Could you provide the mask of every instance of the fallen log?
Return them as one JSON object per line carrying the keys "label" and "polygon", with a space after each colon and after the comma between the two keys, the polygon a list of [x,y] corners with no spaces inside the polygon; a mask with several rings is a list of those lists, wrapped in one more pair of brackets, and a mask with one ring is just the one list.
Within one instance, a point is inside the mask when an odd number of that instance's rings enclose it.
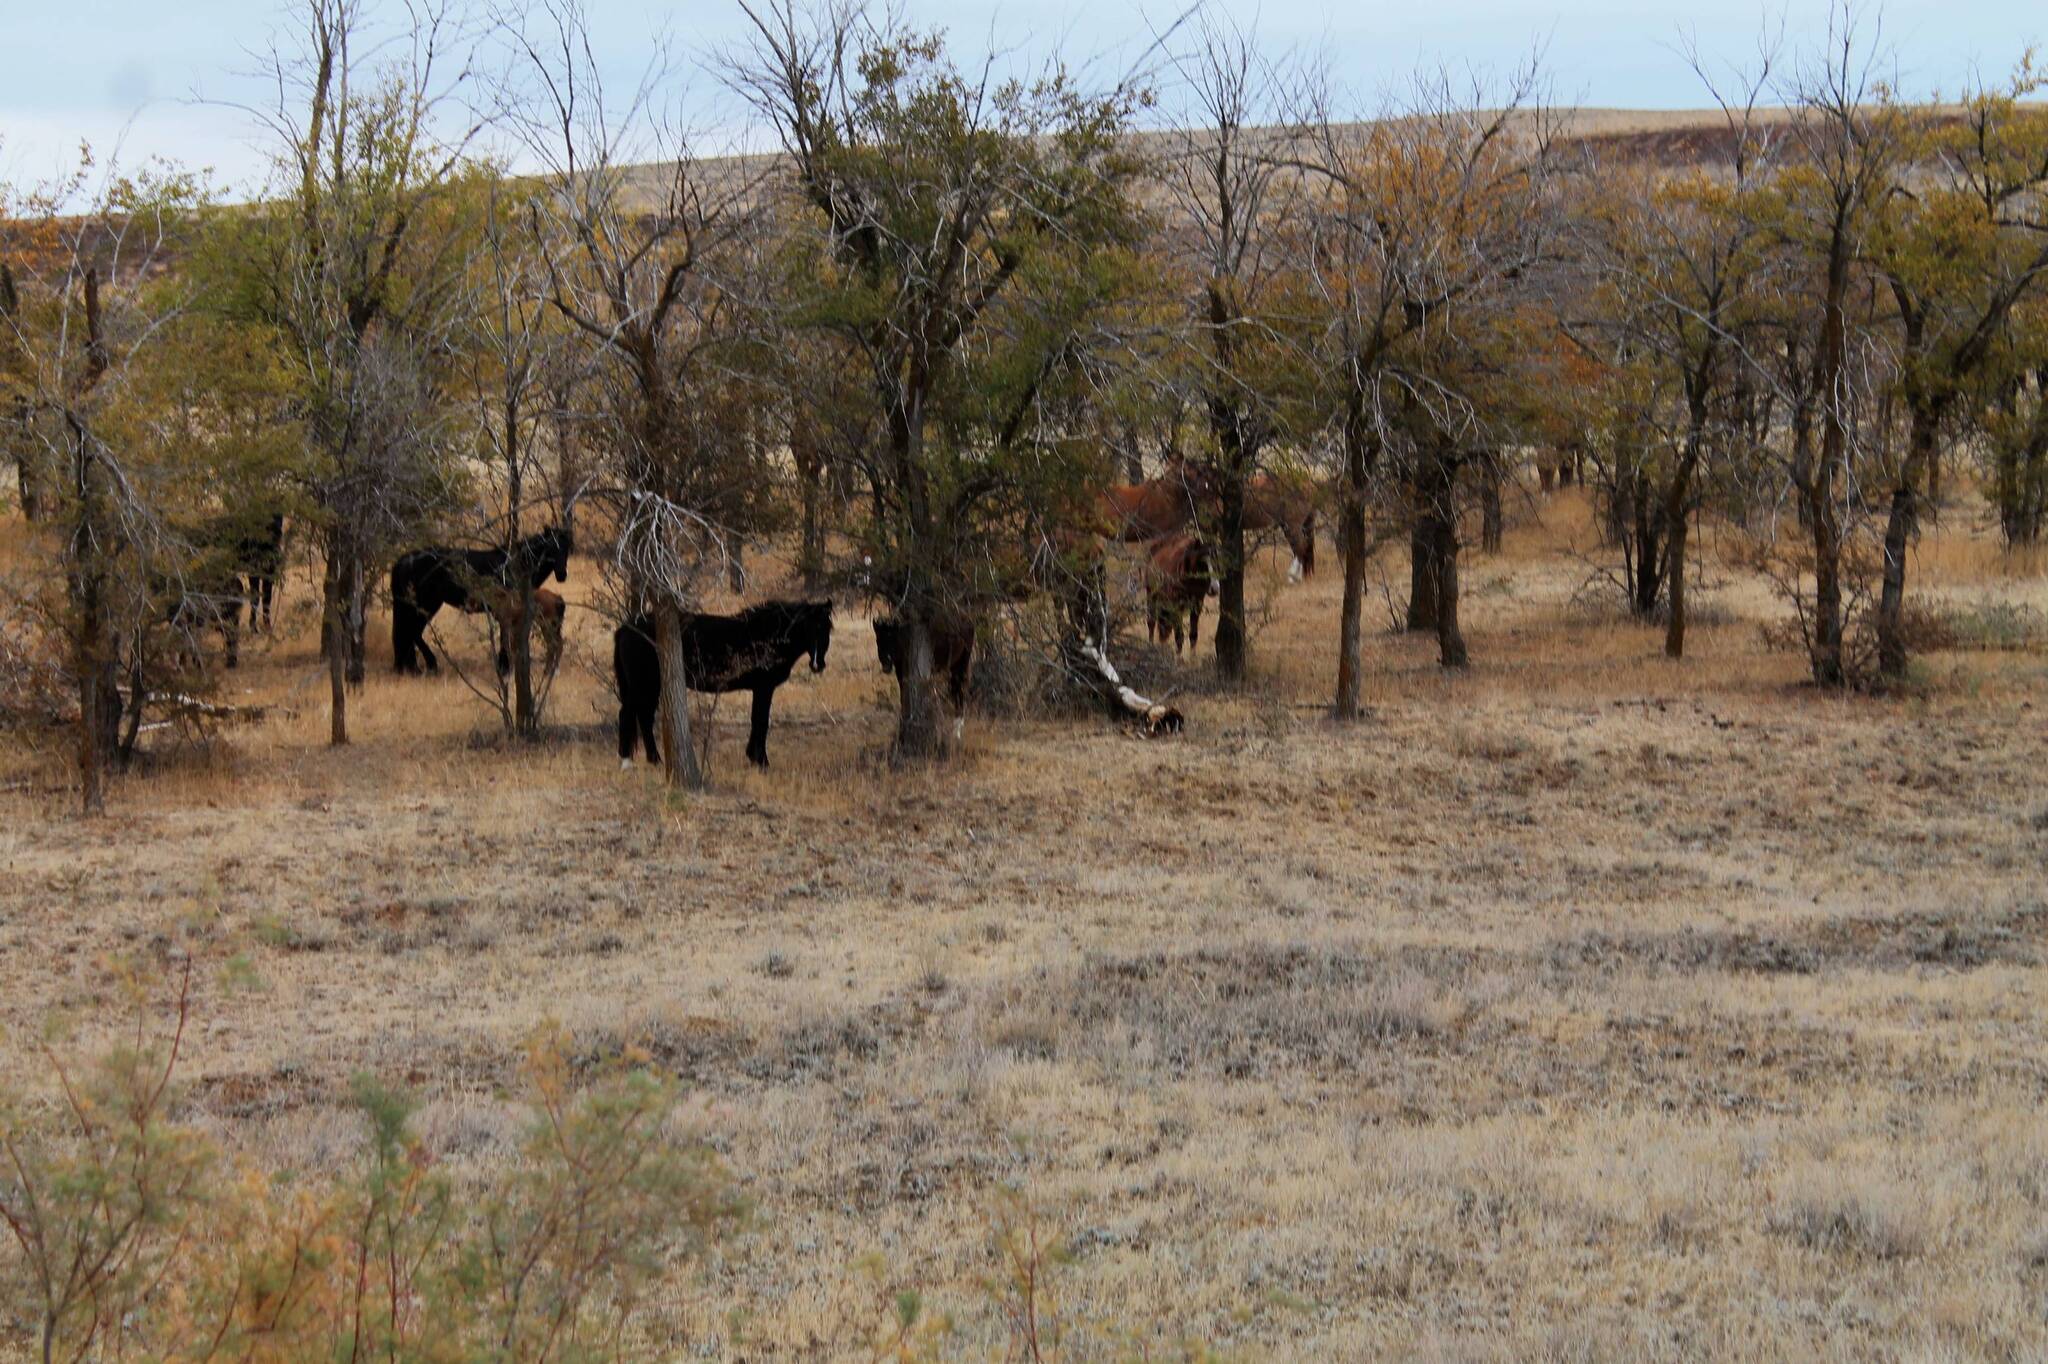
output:
{"label": "fallen log", "polygon": [[[163,718],[144,726],[145,730],[184,720],[201,720],[223,723],[257,723],[266,718],[271,708],[266,705],[237,705],[213,702],[181,693],[152,693],[145,695],[145,709],[157,711]],[[123,687],[121,694],[125,708],[131,693]]]}
{"label": "fallen log", "polygon": [[1144,734],[1150,737],[1182,733],[1185,727],[1185,717],[1177,708],[1149,700],[1124,683],[1116,670],[1103,651],[1085,639],[1077,639],[1071,642],[1075,652],[1089,667],[1083,674],[1114,708],[1136,721]]}

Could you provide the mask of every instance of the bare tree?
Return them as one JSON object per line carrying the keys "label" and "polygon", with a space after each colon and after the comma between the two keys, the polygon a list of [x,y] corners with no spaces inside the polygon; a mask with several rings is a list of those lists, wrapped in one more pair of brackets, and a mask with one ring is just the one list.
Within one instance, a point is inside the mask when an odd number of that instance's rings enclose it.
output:
{"label": "bare tree", "polygon": [[[554,371],[567,362],[560,334],[548,324],[545,266],[528,223],[532,198],[513,183],[496,175],[484,189],[477,248],[470,271],[474,298],[462,312],[465,320],[461,366],[472,410],[471,423],[476,450],[493,486],[487,538],[498,543],[517,541],[534,506],[567,508],[568,491],[550,492],[544,433],[554,396],[560,387]],[[536,618],[535,587],[527,575],[503,589],[513,600],[493,604],[490,630],[509,669],[498,671],[492,697],[510,734],[529,739],[538,734],[544,693],[535,687],[532,642]]]}
{"label": "bare tree", "polygon": [[[662,673],[662,758],[669,783],[695,790],[705,782],[691,740],[682,628],[706,570],[727,570],[760,491],[758,448],[723,423],[721,350],[734,344],[744,321],[744,295],[723,272],[747,232],[751,187],[744,173],[714,181],[693,162],[682,139],[664,127],[652,101],[670,72],[659,55],[626,100],[608,99],[588,38],[587,13],[573,0],[543,5],[539,23],[514,30],[530,94],[516,115],[525,145],[542,167],[548,189],[537,198],[530,221],[545,253],[547,302],[579,335],[598,364],[610,399],[613,437],[596,491],[615,506],[619,528],[611,563],[623,578],[630,611],[651,610]],[[635,168],[637,158],[659,169]]]}
{"label": "bare tree", "polygon": [[1800,601],[1815,683],[1836,688],[1852,680],[1845,650],[1844,579],[1845,499],[1860,498],[1859,477],[1876,451],[1867,414],[1877,358],[1865,345],[1880,345],[1878,319],[1857,313],[1856,292],[1885,200],[1894,185],[1907,130],[1896,105],[1884,98],[1877,51],[1864,41],[1855,13],[1845,3],[1832,11],[1826,46],[1816,59],[1804,63],[1785,94],[1795,113],[1787,129],[1788,162],[1778,180],[1783,215],[1777,223],[1798,275],[1784,309],[1788,359],[1805,371],[1786,383],[1794,424],[1788,471],[1811,542],[1812,597]]}
{"label": "bare tree", "polygon": [[1687,546],[1705,466],[1718,457],[1736,458],[1743,435],[1743,349],[1754,344],[1760,297],[1771,287],[1778,262],[1770,251],[1761,201],[1775,171],[1776,132],[1757,112],[1772,73],[1768,57],[1729,94],[1716,87],[1695,54],[1695,63],[1722,113],[1722,139],[1711,157],[1677,175],[1588,166],[1592,181],[1583,256],[1599,284],[1591,316],[1576,334],[1591,336],[1612,380],[1603,496],[1624,563],[1631,610],[1646,617],[1665,600],[1667,657],[1682,658],[1687,626]]}
{"label": "bare tree", "polygon": [[1338,537],[1345,568],[1334,714],[1344,720],[1358,715],[1365,562],[1373,546],[1366,520],[1387,453],[1395,455],[1413,500],[1411,548],[1418,574],[1410,605],[1425,604],[1446,665],[1462,665],[1466,650],[1457,624],[1457,468],[1467,457],[1491,461],[1509,414],[1502,328],[1512,328],[1556,229],[1552,190],[1552,117],[1537,98],[1539,77],[1533,61],[1514,74],[1497,96],[1480,83],[1462,90],[1443,75],[1419,77],[1407,99],[1368,124],[1352,123],[1319,92],[1300,160],[1313,193],[1306,215],[1312,331],[1306,345],[1322,399],[1332,410],[1343,462]]}
{"label": "bare tree", "polygon": [[1184,103],[1184,128],[1167,133],[1160,171],[1168,202],[1161,222],[1161,252],[1190,303],[1184,356],[1210,441],[1203,476],[1217,509],[1212,537],[1220,595],[1215,641],[1218,670],[1227,680],[1242,681],[1248,673],[1250,641],[1245,598],[1247,489],[1280,425],[1278,409],[1284,393],[1285,346],[1278,343],[1282,295],[1292,283],[1297,262],[1288,247],[1301,177],[1292,163],[1299,132],[1287,119],[1297,102],[1299,76],[1290,59],[1274,59],[1260,48],[1257,33],[1206,9],[1194,19],[1187,48],[1169,58]]}
{"label": "bare tree", "polygon": [[295,50],[272,50],[268,73],[276,98],[256,114],[273,141],[277,195],[251,213],[238,259],[245,270],[237,301],[277,330],[317,458],[306,477],[326,550],[322,644],[330,663],[330,742],[347,743],[347,694],[364,681],[366,604],[373,572],[444,498],[450,414],[436,369],[463,325],[465,228],[454,191],[489,116],[470,105],[480,33],[472,17],[448,3],[411,4],[388,26],[369,0],[300,0]]}

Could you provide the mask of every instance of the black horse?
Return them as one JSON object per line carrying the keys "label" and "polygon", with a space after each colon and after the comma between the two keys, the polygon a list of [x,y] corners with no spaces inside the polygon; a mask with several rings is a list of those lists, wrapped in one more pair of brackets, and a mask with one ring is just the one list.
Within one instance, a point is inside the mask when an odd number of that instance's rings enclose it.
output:
{"label": "black horse", "polygon": [[185,652],[196,665],[196,638],[205,629],[218,629],[224,641],[226,667],[237,667],[243,607],[247,605],[250,629],[269,626],[276,581],[282,570],[283,514],[275,514],[258,524],[242,513],[217,517],[183,533],[190,555],[178,575],[153,574],[152,592],[165,600],[163,620],[185,639]]}
{"label": "black horse", "polygon": [[246,595],[251,629],[259,627],[267,633],[272,627],[275,589],[282,572],[285,517],[279,513],[271,516],[260,529],[244,531],[232,539],[233,562],[238,575],[246,580]]}
{"label": "black horse", "polygon": [[[767,767],[766,739],[774,691],[788,679],[798,659],[808,653],[813,673],[824,671],[832,626],[832,602],[770,601],[731,616],[683,613],[682,639],[688,688],[705,693],[753,692],[750,736],[745,755],[756,765]],[[659,704],[661,673],[652,618],[641,615],[618,628],[614,635],[614,672],[620,703],[618,723],[619,753],[623,765],[631,762],[637,737],[649,762],[660,760],[654,724]]]}
{"label": "black horse", "polygon": [[[948,697],[956,717],[964,710],[970,685],[976,630],[971,622],[947,621],[933,624],[930,631],[933,672],[946,677]],[[879,662],[885,674],[900,676],[905,665],[906,634],[903,625],[892,617],[873,621]]]}
{"label": "black horse", "polygon": [[438,672],[438,660],[423,638],[429,622],[443,605],[473,614],[491,609],[493,590],[510,591],[540,586],[550,575],[565,582],[574,538],[566,526],[553,526],[506,547],[476,551],[436,545],[408,552],[397,560],[391,574],[394,671],[417,674],[423,657],[427,673]]}

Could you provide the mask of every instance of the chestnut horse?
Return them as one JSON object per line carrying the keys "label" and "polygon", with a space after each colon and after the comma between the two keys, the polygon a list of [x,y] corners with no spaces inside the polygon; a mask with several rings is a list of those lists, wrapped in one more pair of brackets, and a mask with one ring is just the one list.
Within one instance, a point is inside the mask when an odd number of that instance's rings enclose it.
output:
{"label": "chestnut horse", "polygon": [[1280,529],[1293,555],[1289,576],[1291,582],[1313,575],[1315,563],[1314,503],[1308,492],[1290,486],[1272,474],[1260,474],[1251,479],[1246,486],[1244,526],[1247,531]]}
{"label": "chestnut horse", "polygon": [[[1167,475],[1137,484],[1110,485],[1097,491],[1096,509],[1103,537],[1127,543],[1153,542],[1190,530],[1203,515],[1214,517],[1219,499],[1187,473],[1170,470]],[[1243,525],[1248,533],[1279,529],[1293,556],[1290,581],[1313,575],[1315,560],[1314,503],[1309,494],[1270,474],[1259,474],[1247,481]]]}
{"label": "chestnut horse", "polygon": [[[566,603],[560,595],[545,587],[533,589],[534,617],[534,635],[542,644],[542,660],[546,676],[551,677],[558,667],[563,652]],[[490,609],[499,626],[499,643],[494,662],[498,676],[503,679],[511,671],[510,642],[516,635],[522,613],[522,602],[519,592],[507,589],[497,589],[492,594]]]}

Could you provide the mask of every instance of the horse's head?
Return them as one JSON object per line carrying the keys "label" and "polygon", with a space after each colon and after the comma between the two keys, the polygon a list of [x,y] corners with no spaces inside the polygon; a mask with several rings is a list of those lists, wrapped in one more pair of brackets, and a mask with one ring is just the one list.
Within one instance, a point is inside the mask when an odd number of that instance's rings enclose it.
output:
{"label": "horse's head", "polygon": [[873,623],[878,661],[885,675],[895,673],[900,656],[900,625],[894,620],[877,619]]}
{"label": "horse's head", "polygon": [[1297,521],[1290,521],[1286,529],[1291,551],[1299,565],[1301,577],[1314,576],[1316,539],[1314,527],[1314,511],[1311,506]]}
{"label": "horse's head", "polygon": [[832,627],[832,604],[830,600],[819,602],[807,603],[808,632],[805,647],[810,656],[812,673],[822,673],[825,669]]}
{"label": "horse's head", "polygon": [[569,560],[574,548],[573,531],[565,524],[548,528],[541,533],[543,544],[542,560],[558,582],[567,582]]}

